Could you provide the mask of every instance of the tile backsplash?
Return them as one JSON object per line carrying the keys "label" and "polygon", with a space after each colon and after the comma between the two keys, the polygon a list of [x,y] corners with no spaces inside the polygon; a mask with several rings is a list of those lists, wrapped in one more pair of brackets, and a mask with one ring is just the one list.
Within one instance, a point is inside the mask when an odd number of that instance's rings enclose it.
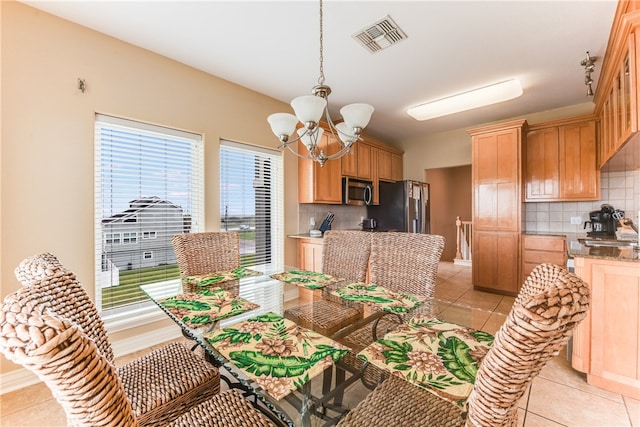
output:
{"label": "tile backsplash", "polygon": [[310,219],[314,217],[315,223],[315,228],[318,229],[329,211],[335,215],[332,225],[332,229],[361,229],[361,218],[367,218],[367,206],[334,205],[315,204],[299,204],[299,233],[308,233],[310,229]]}
{"label": "tile backsplash", "polygon": [[[631,218],[637,225],[639,221],[638,216],[640,209],[640,169],[632,171],[618,172],[601,172],[601,201],[577,202],[533,202],[525,204],[525,231],[532,232],[560,232],[564,233],[571,232],[584,233],[584,222],[589,220],[589,212],[600,209],[601,205],[606,203],[612,205],[616,208],[625,211],[625,216]],[[571,217],[581,217],[580,224],[571,224]]]}

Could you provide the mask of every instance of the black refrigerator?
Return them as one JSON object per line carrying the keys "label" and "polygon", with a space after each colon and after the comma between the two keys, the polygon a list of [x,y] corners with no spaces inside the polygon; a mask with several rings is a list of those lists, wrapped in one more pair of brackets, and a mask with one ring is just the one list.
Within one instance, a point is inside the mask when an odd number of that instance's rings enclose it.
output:
{"label": "black refrigerator", "polygon": [[367,214],[369,218],[376,218],[378,231],[401,231],[415,233],[430,233],[430,227],[429,184],[416,181],[406,180],[393,183],[385,182],[379,182],[379,205],[372,205],[367,207]]}

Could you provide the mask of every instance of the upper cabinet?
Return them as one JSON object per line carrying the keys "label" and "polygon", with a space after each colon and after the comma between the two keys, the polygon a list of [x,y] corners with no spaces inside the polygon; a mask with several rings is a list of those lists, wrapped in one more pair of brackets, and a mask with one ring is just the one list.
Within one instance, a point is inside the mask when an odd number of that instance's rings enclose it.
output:
{"label": "upper cabinet", "polygon": [[[393,181],[402,180],[403,175],[402,164],[402,152],[396,149],[369,138],[365,137],[352,146],[351,151],[338,160],[328,160],[323,167],[317,163],[307,159],[298,158],[298,203],[342,204],[342,177],[348,177],[373,182],[373,204],[378,204],[378,180]],[[342,146],[326,128],[319,146],[327,154],[332,154],[338,152]],[[303,152],[307,149],[299,142],[299,152]]]}
{"label": "upper cabinet", "polygon": [[566,201],[599,200],[600,176],[596,161],[596,126],[594,117],[590,116],[581,117],[545,123],[529,127],[525,140],[524,157],[524,185],[525,201]]}
{"label": "upper cabinet", "polygon": [[[341,160],[328,160],[322,167],[319,163],[308,159],[298,158],[298,199],[299,203],[342,204]],[[341,145],[329,132],[325,132],[322,136],[318,146],[328,155],[333,154],[340,150]],[[298,149],[302,154],[306,149],[302,142],[298,142]]]}
{"label": "upper cabinet", "polygon": [[598,150],[599,160],[598,164],[601,168],[639,129],[640,113],[640,97],[638,86],[640,79],[640,61],[638,57],[640,53],[640,10],[632,10],[634,2],[628,2],[620,1],[617,10],[603,63],[602,70],[594,101],[596,105],[596,114],[600,122],[601,132]]}
{"label": "upper cabinet", "polygon": [[342,176],[360,179],[370,181],[372,180],[372,165],[371,154],[372,148],[370,144],[360,141],[353,145],[350,152],[341,158],[341,164]]}

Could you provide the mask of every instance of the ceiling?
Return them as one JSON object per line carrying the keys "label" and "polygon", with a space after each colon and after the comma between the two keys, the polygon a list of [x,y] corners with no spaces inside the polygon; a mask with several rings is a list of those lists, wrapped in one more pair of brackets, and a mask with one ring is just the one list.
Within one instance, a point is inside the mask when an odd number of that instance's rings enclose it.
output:
{"label": "ceiling", "polygon": [[[436,133],[589,102],[584,81],[584,69],[580,64],[588,52],[598,58],[593,76],[596,90],[617,1],[324,1],[324,74],[333,91],[328,101],[335,119],[340,106],[354,102],[368,102],[376,108],[366,132],[389,142],[408,140]],[[165,56],[287,103],[297,96],[308,94],[319,78],[319,5],[316,1],[55,1],[23,1],[37,8]],[[517,99],[448,116],[420,122],[409,117],[406,112],[408,107],[513,78],[520,79],[525,94]],[[390,16],[408,37],[386,49],[371,54],[351,36],[386,16]]]}

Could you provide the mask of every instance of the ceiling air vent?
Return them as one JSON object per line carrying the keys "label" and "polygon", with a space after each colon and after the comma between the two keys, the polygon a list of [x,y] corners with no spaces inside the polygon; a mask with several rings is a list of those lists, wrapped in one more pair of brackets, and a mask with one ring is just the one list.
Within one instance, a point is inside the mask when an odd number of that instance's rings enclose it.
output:
{"label": "ceiling air vent", "polygon": [[402,31],[388,14],[386,17],[354,34],[353,37],[355,39],[372,53],[379,51],[407,38],[406,34]]}

